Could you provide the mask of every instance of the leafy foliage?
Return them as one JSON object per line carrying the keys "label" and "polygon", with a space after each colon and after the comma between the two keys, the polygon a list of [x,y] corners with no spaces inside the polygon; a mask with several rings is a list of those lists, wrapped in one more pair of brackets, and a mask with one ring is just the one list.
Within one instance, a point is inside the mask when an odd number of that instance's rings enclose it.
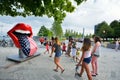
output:
{"label": "leafy foliage", "polygon": [[113,31],[111,27],[110,27],[105,21],[103,22],[98,25],[99,29],[97,33],[97,35],[103,37],[103,38],[106,37],[111,37],[113,33]]}
{"label": "leafy foliage", "polygon": [[44,36],[49,37],[50,36],[51,37],[52,36],[52,32],[44,26],[41,26],[41,27],[37,35],[38,36]]}
{"label": "leafy foliage", "polygon": [[63,33],[63,31],[60,23],[56,21],[54,21],[54,22],[51,29],[54,35],[55,36],[62,37]]}
{"label": "leafy foliage", "polygon": [[75,38],[81,38],[82,36],[82,34],[72,30],[66,29],[64,36],[67,38],[70,36],[74,37]]}
{"label": "leafy foliage", "polygon": [[[0,14],[3,15],[9,15],[14,17],[15,16],[22,16],[24,17],[33,15],[36,16],[40,16],[47,15],[48,17],[52,17],[54,18],[54,22],[52,28],[53,31],[56,36],[62,36],[63,34],[62,28],[61,25],[62,22],[66,16],[66,13],[69,13],[67,12],[72,13],[75,9],[75,5],[74,7],[71,0],[0,0]],[[38,31],[38,36],[48,36],[52,35],[52,32],[49,30],[44,27],[46,26],[42,26],[39,32]],[[75,1],[78,5],[84,1],[87,1],[85,0],[72,0]]]}
{"label": "leafy foliage", "polygon": [[[24,16],[24,17],[32,15],[36,16],[40,16],[47,15],[49,17],[53,17],[55,21],[57,21],[62,22],[65,17],[67,12],[71,12],[70,13],[74,11],[75,7],[72,4],[71,0],[0,0],[0,14],[3,15],[9,15],[14,17],[15,16]],[[85,0],[73,0],[78,4],[82,3],[83,1],[87,1]]]}
{"label": "leafy foliage", "polygon": [[78,3],[76,4],[79,5],[84,1],[88,1],[86,0],[74,0]]}
{"label": "leafy foliage", "polygon": [[111,22],[109,26],[105,21],[100,23],[96,25],[95,26],[95,35],[97,35],[103,38],[119,38],[120,36],[120,22],[116,20],[115,20]]}
{"label": "leafy foliage", "polygon": [[114,32],[113,36],[117,38],[120,37],[120,21],[115,20],[111,22],[110,24],[111,28],[115,31]]}

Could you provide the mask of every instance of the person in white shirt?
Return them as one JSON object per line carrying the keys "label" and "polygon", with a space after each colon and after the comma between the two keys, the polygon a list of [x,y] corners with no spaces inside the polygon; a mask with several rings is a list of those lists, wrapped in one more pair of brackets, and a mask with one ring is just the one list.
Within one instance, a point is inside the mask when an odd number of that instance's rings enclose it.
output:
{"label": "person in white shirt", "polygon": [[100,52],[101,42],[100,37],[96,36],[95,35],[94,40],[95,45],[94,45],[91,53],[92,55],[92,62],[91,60],[92,68],[92,76],[94,76],[98,75],[98,57],[100,56]]}
{"label": "person in white shirt", "polygon": [[90,51],[91,45],[91,40],[88,38],[84,38],[83,45],[81,49],[82,53],[82,56],[79,62],[76,66],[80,66],[81,65],[82,66],[80,71],[81,72],[76,74],[80,77],[81,77],[84,71],[84,68],[86,72],[88,77],[88,80],[92,80],[92,77],[90,71],[89,64],[91,61],[91,49]]}
{"label": "person in white shirt", "polygon": [[115,50],[118,51],[119,45],[119,41],[117,39],[116,42]]}

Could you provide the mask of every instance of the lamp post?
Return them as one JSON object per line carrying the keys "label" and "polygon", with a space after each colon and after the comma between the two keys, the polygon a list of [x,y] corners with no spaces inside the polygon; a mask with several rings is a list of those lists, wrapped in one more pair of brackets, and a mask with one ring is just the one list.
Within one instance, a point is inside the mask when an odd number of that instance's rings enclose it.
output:
{"label": "lamp post", "polygon": [[103,41],[104,43],[105,34],[105,30],[103,30]]}

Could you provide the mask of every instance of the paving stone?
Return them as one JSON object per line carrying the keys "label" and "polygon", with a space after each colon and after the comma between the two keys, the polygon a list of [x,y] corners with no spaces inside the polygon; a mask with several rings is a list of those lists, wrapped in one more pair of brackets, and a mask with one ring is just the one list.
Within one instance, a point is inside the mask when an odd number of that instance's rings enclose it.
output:
{"label": "paving stone", "polygon": [[[73,59],[69,57],[67,57],[63,54],[61,57],[61,62],[60,62],[65,69],[65,71],[62,75],[60,69],[58,72],[54,72],[53,70],[55,67],[54,61],[54,57],[49,58],[49,54],[43,54],[45,50],[45,47],[43,46],[38,45],[38,51],[36,52],[43,53],[39,56],[34,58],[27,61],[21,63],[17,63],[10,61],[6,59],[6,56],[14,54],[18,54],[18,49],[15,47],[5,47],[7,48],[0,47],[0,80],[88,80],[86,72],[84,72],[83,76],[81,78],[77,76],[76,78],[75,76],[75,66],[77,63],[71,60]],[[120,54],[120,49],[117,53],[114,49],[110,49],[108,48],[102,47],[101,51],[101,55],[99,59],[98,60],[99,64],[98,69],[99,67],[99,75],[95,77],[93,77],[93,80],[120,80],[119,75],[120,77],[120,64],[119,66],[120,60],[119,58]],[[77,47],[81,47],[82,44],[80,43],[78,43]],[[90,65],[89,64],[91,70],[91,63]],[[82,67],[78,68],[81,69],[81,68]]]}

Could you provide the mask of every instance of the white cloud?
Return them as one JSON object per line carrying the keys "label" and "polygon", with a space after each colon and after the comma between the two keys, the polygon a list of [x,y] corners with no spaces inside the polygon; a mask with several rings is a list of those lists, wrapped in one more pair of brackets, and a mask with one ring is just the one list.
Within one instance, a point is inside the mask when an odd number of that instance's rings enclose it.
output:
{"label": "white cloud", "polygon": [[18,16],[18,17],[3,16],[1,16],[0,19],[1,23],[0,21],[1,26],[0,24],[0,32],[1,30],[2,34],[7,35],[7,32],[18,23],[22,23],[21,22],[28,24],[32,27],[33,31],[33,34],[36,35],[40,28],[40,27],[44,25],[48,28],[50,28],[53,22],[53,19],[51,18],[47,18],[46,16],[42,17],[32,17],[34,16],[26,17],[26,18]]}
{"label": "white cloud", "polygon": [[[68,13],[66,18],[64,20],[62,26],[62,27],[65,32],[65,29],[72,29],[74,30],[82,33],[84,27],[85,29],[85,34],[92,33],[93,35],[94,31],[94,25],[95,25],[103,21],[105,21],[109,23],[114,20],[119,20],[120,18],[120,1],[118,0],[87,0],[87,1],[82,3],[81,5],[77,7],[75,11],[72,13]],[[45,16],[43,17],[36,17],[32,16],[28,17],[25,18],[21,17],[0,16],[0,25],[2,25],[5,27],[1,29],[3,30],[4,29],[6,30],[3,32],[6,32],[16,24],[19,22],[23,22],[28,24],[32,26],[34,34],[35,36],[40,28],[40,26],[44,25],[48,28],[51,28],[52,27],[53,19],[54,18],[50,18],[50,19]]]}
{"label": "white cloud", "polygon": [[83,26],[85,29],[85,34],[90,33],[94,33],[94,25],[95,25],[103,21],[105,21],[109,23],[112,21],[116,19],[119,20],[120,18],[120,2],[117,0],[88,0],[88,1],[83,3],[79,6],[77,8],[75,12],[67,15],[67,18],[66,16],[64,23],[63,21],[63,26],[67,27],[72,26],[70,27],[72,30],[72,27],[75,27],[74,30],[79,31],[83,32],[82,31]]}

